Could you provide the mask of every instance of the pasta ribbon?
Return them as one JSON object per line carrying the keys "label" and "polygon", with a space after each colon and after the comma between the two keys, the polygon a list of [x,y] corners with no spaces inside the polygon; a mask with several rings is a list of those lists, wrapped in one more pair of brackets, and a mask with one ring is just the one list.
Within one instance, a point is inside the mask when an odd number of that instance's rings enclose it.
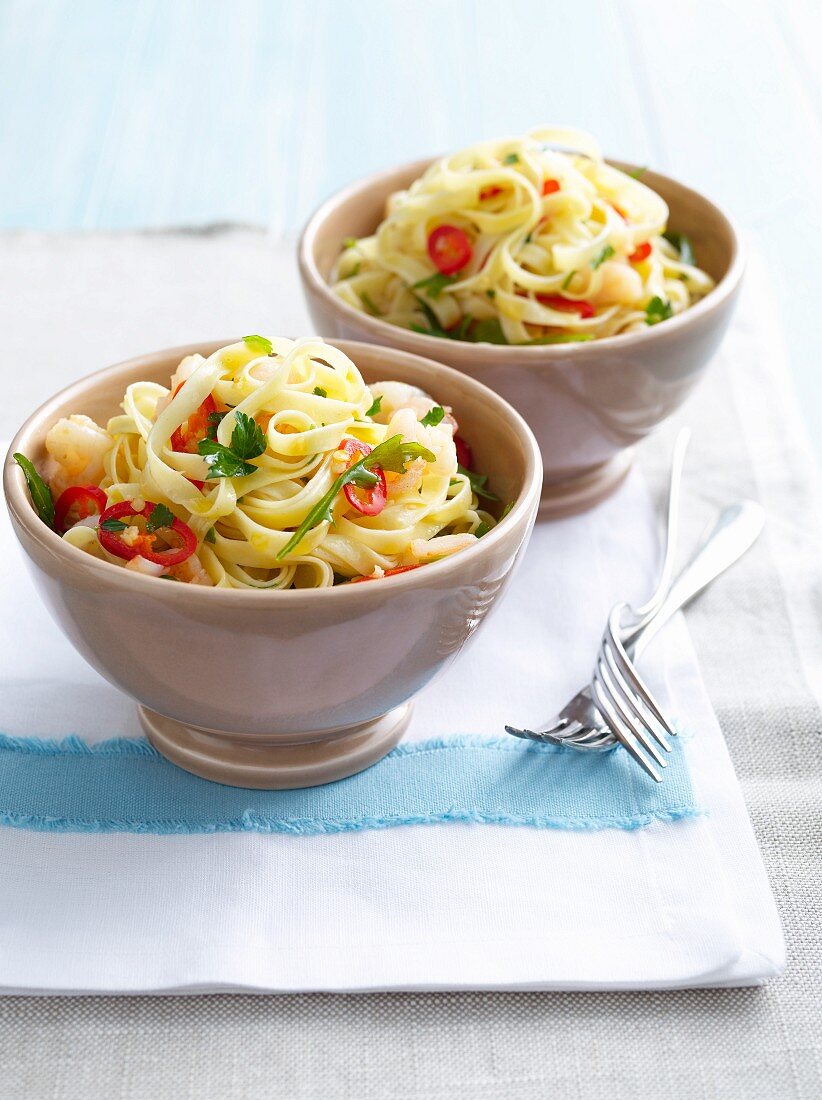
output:
{"label": "pasta ribbon", "polygon": [[[472,545],[496,520],[480,506],[479,488],[486,481],[458,468],[454,416],[421,390],[395,381],[367,386],[355,364],[338,349],[315,337],[296,341],[248,337],[207,357],[189,355],[178,367],[167,386],[141,381],[127,387],[120,412],[109,420],[105,431],[86,418],[65,418],[52,428],[50,453],[58,459],[70,454],[74,469],[95,469],[83,449],[90,438],[101,456],[95,483],[105,491],[109,506],[134,500],[136,516],[147,501],[165,508],[165,530],[176,517],[196,539],[196,554],[166,570],[160,553],[153,573],[184,581],[229,588],[272,589],[328,587],[351,579],[381,575],[395,568],[418,565]],[[71,544],[102,559],[140,571],[140,558],[123,561],[121,542],[98,539],[97,516],[72,525],[64,536]],[[340,483],[340,475],[382,443],[401,440],[403,457],[364,473],[349,493]],[[152,534],[129,518],[109,528],[128,547]],[[376,483],[379,494],[376,505],[367,495]]]}
{"label": "pasta ribbon", "polygon": [[567,128],[541,127],[521,137],[478,144],[436,161],[406,189],[388,200],[386,216],[372,236],[347,242],[330,276],[335,293],[348,305],[392,324],[437,337],[504,344],[580,342],[640,330],[690,307],[714,287],[713,279],[696,265],[690,243],[674,233],[665,236],[669,212],[663,199],[639,179],[608,165],[591,135]]}

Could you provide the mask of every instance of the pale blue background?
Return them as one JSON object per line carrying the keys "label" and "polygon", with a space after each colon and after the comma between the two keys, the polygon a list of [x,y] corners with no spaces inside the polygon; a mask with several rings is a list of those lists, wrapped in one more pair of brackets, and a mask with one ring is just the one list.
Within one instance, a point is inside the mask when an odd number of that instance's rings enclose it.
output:
{"label": "pale blue background", "polygon": [[705,190],[732,212],[769,261],[774,281],[774,308],[783,318],[800,396],[817,448],[822,442],[822,387],[819,368],[822,142],[822,66],[822,4],[817,0],[693,0],[675,5],[654,0],[476,0],[267,2],[262,0],[0,0],[0,228],[45,230],[112,229],[234,220],[265,224],[276,238],[292,238],[314,205],[341,184],[378,167],[554,120],[595,131],[606,151],[675,174]]}

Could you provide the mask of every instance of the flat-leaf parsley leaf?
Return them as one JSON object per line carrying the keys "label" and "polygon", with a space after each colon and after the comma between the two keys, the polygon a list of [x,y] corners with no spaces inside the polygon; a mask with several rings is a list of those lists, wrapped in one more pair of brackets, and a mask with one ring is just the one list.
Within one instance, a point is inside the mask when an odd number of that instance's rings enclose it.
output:
{"label": "flat-leaf parsley leaf", "polygon": [[499,501],[500,499],[497,495],[485,488],[487,480],[487,475],[481,475],[469,470],[458,464],[458,472],[467,478],[473,491],[477,496],[493,501]]}
{"label": "flat-leaf parsley leaf", "polygon": [[411,285],[411,289],[420,289],[424,291],[427,296],[433,299],[439,298],[445,288],[456,281],[456,276],[438,272]]}
{"label": "flat-leaf parsley leaf", "polygon": [[157,503],[153,509],[146,523],[146,530],[150,533],[162,528],[171,527],[175,517],[169,508],[161,503]]}
{"label": "flat-leaf parsley leaf", "polygon": [[658,296],[654,296],[646,307],[646,321],[648,325],[653,325],[670,318],[673,316],[673,311],[670,303]]}
{"label": "flat-leaf parsley leaf", "polygon": [[679,258],[681,262],[693,266],[696,262],[695,254],[690,239],[684,234],[672,231],[667,231],[662,235],[666,240],[676,248],[679,254]]}
{"label": "flat-leaf parsley leaf", "polygon": [[248,349],[261,355],[271,355],[273,350],[272,342],[269,339],[259,335],[250,335],[243,337],[243,341]]}
{"label": "flat-leaf parsley leaf", "polygon": [[438,425],[443,419],[445,415],[445,411],[443,407],[436,405],[429,410],[421,420],[422,425],[429,427]]}
{"label": "flat-leaf parsley leaf", "polygon": [[232,432],[230,446],[227,447],[212,439],[202,439],[198,445],[198,453],[204,457],[209,468],[207,478],[234,477],[247,476],[256,472],[257,468],[248,461],[259,456],[266,450],[265,434],[253,418],[240,411],[236,414],[236,421]]}

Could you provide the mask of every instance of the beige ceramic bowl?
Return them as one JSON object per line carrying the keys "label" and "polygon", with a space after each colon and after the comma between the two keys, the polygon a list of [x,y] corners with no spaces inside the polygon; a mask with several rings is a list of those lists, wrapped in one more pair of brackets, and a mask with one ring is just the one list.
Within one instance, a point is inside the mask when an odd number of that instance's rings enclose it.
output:
{"label": "beige ceramic bowl", "polygon": [[[729,323],[744,267],[738,236],[726,215],[705,197],[670,178],[648,171],[641,178],[669,203],[671,228],[690,236],[700,265],[716,279],[717,287],[693,308],[646,331],[577,344],[520,347],[471,344],[435,338],[393,326],[344,304],[330,289],[327,279],[345,238],[371,235],[383,217],[387,196],[418,178],[431,162],[425,160],[370,176],[337,193],[311,217],[299,244],[299,264],[304,291],[315,327],[326,337],[367,340],[435,358],[475,378],[496,391],[522,413],[534,431],[541,450],[544,470],[543,513],[560,515],[590,507],[616,488],[630,465],[630,448],[680,406],[707,366]],[[629,172],[634,166],[611,162]]]}
{"label": "beige ceramic bowl", "polygon": [[183,356],[196,351],[207,354],[231,341],[169,349],[135,358],[82,379],[50,400],[29,418],[13,441],[4,470],[4,487],[13,525],[40,594],[56,621],[83,657],[110,682],[139,702],[142,723],[154,745],[174,762],[199,775],[232,785],[267,788],[310,786],[352,774],[372,764],[397,743],[408,724],[412,697],[455,658],[506,586],[532,532],[540,495],[541,467],[536,440],[520,416],[498,396],[471,379],[431,361],[397,350],[340,341],[338,346],[356,362],[366,380],[396,379],[420,386],[454,409],[477,462],[502,500],[515,502],[508,516],[475,546],[450,558],[383,580],[320,590],[272,592],[205,588],[165,583],[98,560],[67,544],[39,520],[30,501],[22,473],[10,456],[16,450],[41,464],[46,431],[60,416],[83,412],[104,423],[116,410],[127,385],[141,378],[165,383]]}

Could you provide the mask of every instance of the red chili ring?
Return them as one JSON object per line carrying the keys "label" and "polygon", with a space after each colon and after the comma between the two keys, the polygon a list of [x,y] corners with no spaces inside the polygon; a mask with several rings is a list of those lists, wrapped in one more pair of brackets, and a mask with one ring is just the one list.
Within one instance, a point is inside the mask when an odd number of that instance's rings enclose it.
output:
{"label": "red chili ring", "polygon": [[593,317],[595,313],[595,308],[590,302],[583,300],[571,300],[561,296],[537,294],[536,298],[542,304],[556,311],[569,313],[576,312],[582,319]]}
{"label": "red chili ring", "polygon": [[440,225],[432,231],[428,238],[427,247],[430,258],[443,275],[452,275],[464,268],[472,258],[473,252],[469,237],[463,230],[457,227],[448,225]]}
{"label": "red chili ring", "polygon": [[112,505],[101,514],[98,534],[101,545],[110,553],[125,560],[140,556],[153,563],[169,567],[180,564],[191,556],[197,548],[197,538],[189,526],[175,517],[170,528],[165,528],[175,532],[182,540],[181,545],[156,552],[152,550],[155,535],[148,533],[139,535],[132,545],[125,543],[119,531],[107,531],[103,525],[108,520],[123,520],[130,516],[139,516],[149,519],[157,505],[147,501],[141,510],[136,510],[132,501],[128,500]]}
{"label": "red chili ring", "polygon": [[[96,512],[102,514],[107,504],[107,497],[103,490],[95,486],[71,486],[60,494],[55,504],[54,517],[55,528],[58,533],[62,534],[71,527],[73,523],[86,518]],[[70,512],[72,508],[76,508],[77,520],[68,522]]]}
{"label": "red chili ring", "polygon": [[[384,508],[387,502],[387,485],[384,471],[379,467],[375,467],[369,471],[377,477],[376,483],[368,487],[361,487],[350,483],[344,486],[343,490],[349,504],[362,514],[370,516],[378,515]],[[339,449],[350,457],[349,466],[358,460],[358,456],[364,456],[370,453],[372,449],[370,445],[362,441],[351,438],[346,438],[341,443]]]}

